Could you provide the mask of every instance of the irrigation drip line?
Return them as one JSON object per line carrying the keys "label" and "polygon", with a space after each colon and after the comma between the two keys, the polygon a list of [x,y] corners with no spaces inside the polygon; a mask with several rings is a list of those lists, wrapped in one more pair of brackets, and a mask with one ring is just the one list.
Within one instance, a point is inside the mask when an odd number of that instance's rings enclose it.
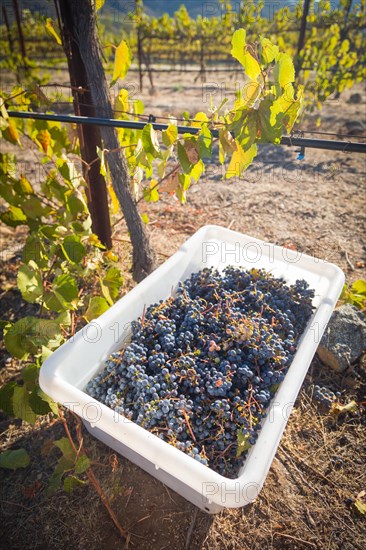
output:
{"label": "irrigation drip line", "polygon": [[[120,128],[141,130],[146,126],[146,122],[120,120],[97,117],[88,117],[69,115],[27,112],[7,111],[10,117],[27,119],[80,124],[115,127]],[[316,139],[292,136],[282,136],[280,144],[288,146],[294,146],[304,148],[312,148],[337,151],[344,151],[358,153],[366,153],[366,143],[359,143],[343,141]],[[193,135],[199,133],[201,129],[200,127],[185,126],[177,125],[178,134],[183,134],[188,133]],[[155,122],[155,118],[151,114],[149,119],[155,130],[166,130],[169,125]],[[212,128],[211,132],[213,137],[218,137],[218,130]]]}
{"label": "irrigation drip line", "polygon": [[[304,137],[304,134],[317,135],[324,135],[336,137],[340,138],[342,137],[347,138],[351,137],[347,134],[338,133],[306,130],[302,130],[301,128],[296,130],[296,134],[300,137]],[[150,115],[139,114],[129,111],[117,109],[112,109],[113,113],[118,113],[125,114],[139,118],[139,120],[148,122]],[[175,121],[195,123],[197,122],[202,123],[202,120],[193,118],[180,118],[174,117]],[[160,120],[166,120],[171,122],[171,117],[159,115],[155,117],[155,121]],[[352,138],[361,139],[366,140],[366,135],[353,135],[352,133]],[[78,101],[78,105],[89,107],[91,106],[89,104]],[[69,101],[70,102],[57,102],[57,106],[58,105],[62,104],[69,105],[73,104]]]}

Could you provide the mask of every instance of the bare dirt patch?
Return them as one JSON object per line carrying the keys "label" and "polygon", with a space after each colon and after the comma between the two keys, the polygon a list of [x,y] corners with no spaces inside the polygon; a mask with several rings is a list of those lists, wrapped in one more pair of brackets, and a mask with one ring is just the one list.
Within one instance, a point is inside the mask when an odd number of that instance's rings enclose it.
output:
{"label": "bare dirt patch", "polygon": [[[130,548],[145,550],[178,549],[231,550],[298,549],[363,550],[366,538],[365,520],[354,508],[352,501],[365,486],[365,451],[366,431],[364,411],[366,388],[366,367],[364,359],[345,375],[335,375],[314,358],[263,489],[254,503],[242,509],[228,510],[211,517],[204,513],[120,456],[117,467],[113,469],[113,452],[84,432],[84,446],[95,463],[95,470],[124,528],[131,532]],[[188,190],[188,203],[183,206],[171,196],[163,196],[160,203],[141,206],[148,214],[151,239],[161,261],[172,254],[199,226],[214,223],[336,263],[345,271],[348,282],[366,277],[365,192],[366,165],[364,155],[307,150],[304,161],[296,161],[296,152],[290,148],[266,146],[262,148],[254,164],[240,180],[225,182],[215,157],[202,182]],[[124,547],[97,496],[88,485],[69,496],[61,492],[48,499],[45,494],[49,478],[57,462],[58,452],[49,442],[64,435],[62,426],[47,419],[39,420],[35,427],[1,416],[1,449],[25,446],[32,458],[28,469],[11,472],[0,470],[1,547],[9,549],[57,549],[72,548],[93,550],[99,548],[120,549]],[[180,114],[184,109],[193,114],[208,107],[202,101],[205,90],[188,75],[173,77],[164,74],[157,83],[159,91],[157,95],[142,94],[148,111],[156,115]],[[20,227],[16,232],[1,225],[0,233],[2,250],[1,319],[15,319],[23,315],[27,307],[13,287],[25,233]],[[347,102],[354,90],[345,92],[338,101],[326,104],[322,112],[322,132],[346,132],[348,120],[365,120],[365,90],[359,85],[356,91],[362,93],[362,103],[357,105]],[[335,417],[324,414],[312,400],[312,388],[315,383],[325,383],[342,392],[342,401],[354,399],[360,404],[356,412]],[[116,247],[123,251],[124,265],[128,266],[130,250],[126,230],[122,221],[115,226]],[[20,367],[3,351],[3,366],[0,372],[1,380],[16,379]],[[302,128],[315,129],[315,115],[304,120]],[[24,162],[30,161],[30,152],[23,150]],[[131,279],[127,277],[124,292],[131,287]]]}

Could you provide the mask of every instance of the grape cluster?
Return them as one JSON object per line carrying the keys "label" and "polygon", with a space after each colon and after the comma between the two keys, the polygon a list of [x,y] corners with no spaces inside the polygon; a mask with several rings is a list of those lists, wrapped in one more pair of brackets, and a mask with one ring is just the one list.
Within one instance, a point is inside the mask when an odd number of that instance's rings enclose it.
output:
{"label": "grape cluster", "polygon": [[199,462],[228,477],[236,477],[248,450],[255,442],[270,401],[286,373],[293,358],[298,340],[312,314],[312,300],[314,293],[302,279],[289,286],[281,279],[275,278],[264,270],[228,267],[221,273],[207,267],[179,283],[173,296],[148,307],[141,317],[133,322],[130,342],[107,360],[105,370],[89,382],[86,391],[98,400],[187,454]]}
{"label": "grape cluster", "polygon": [[330,410],[332,405],[336,400],[340,398],[341,394],[340,392],[334,392],[328,388],[324,386],[315,385],[313,395],[314,400],[319,403],[321,407],[328,411]]}

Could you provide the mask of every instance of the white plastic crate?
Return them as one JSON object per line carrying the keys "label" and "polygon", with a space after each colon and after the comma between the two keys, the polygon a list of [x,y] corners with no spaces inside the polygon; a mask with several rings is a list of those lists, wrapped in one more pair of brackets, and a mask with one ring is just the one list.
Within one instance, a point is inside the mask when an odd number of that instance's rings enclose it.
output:
{"label": "white plastic crate", "polygon": [[[318,344],[338,299],[344,283],[344,274],[336,265],[217,226],[205,226],[198,231],[167,261],[101,316],[87,325],[46,360],[40,371],[40,387],[56,401],[71,409],[81,417],[90,433],[202,509],[215,514],[224,508],[242,507],[252,501],[258,494],[264,482],[292,408]],[[267,269],[276,277],[282,277],[290,284],[303,277],[315,291],[315,310],[302,337],[292,363],[271,404],[269,413],[264,420],[256,443],[250,450],[237,478],[229,479],[220,475],[89,396],[84,391],[89,380],[102,370],[110,353],[119,349],[129,333],[130,322],[142,314],[144,306],[168,297],[178,282],[204,267],[214,267],[220,270],[229,265]]]}

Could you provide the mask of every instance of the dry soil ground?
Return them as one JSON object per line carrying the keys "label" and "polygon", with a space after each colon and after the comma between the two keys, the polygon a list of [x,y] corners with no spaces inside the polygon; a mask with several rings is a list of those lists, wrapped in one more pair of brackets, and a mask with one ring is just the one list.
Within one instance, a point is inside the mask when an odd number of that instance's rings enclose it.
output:
{"label": "dry soil ground", "polygon": [[[128,547],[143,550],[183,549],[202,550],[328,549],[337,550],[365,549],[366,541],[365,519],[357,511],[351,501],[366,487],[365,472],[366,431],[364,409],[366,382],[366,364],[362,361],[343,375],[332,373],[315,356],[296,403],[263,489],[254,503],[242,509],[228,510],[214,516],[208,516],[126,460],[118,456],[117,464],[110,449],[84,433],[84,446],[95,463],[95,470],[121,523],[132,534]],[[163,197],[159,203],[142,207],[149,215],[151,240],[162,261],[176,251],[182,242],[202,225],[215,223],[275,243],[288,246],[336,263],[344,270],[348,281],[365,278],[366,244],[364,207],[366,166],[364,155],[307,150],[304,161],[296,161],[296,152],[291,148],[264,146],[254,164],[240,180],[223,182],[216,158],[201,183],[189,189],[187,205],[183,206],[170,196]],[[63,426],[45,419],[32,427],[4,416],[0,416],[1,448],[25,447],[33,459],[26,470],[0,471],[1,547],[5,549],[122,549],[126,545],[118,536],[99,499],[91,487],[85,486],[69,496],[61,491],[48,500],[45,495],[48,480],[57,462],[58,452],[50,443],[63,435]],[[166,74],[156,81],[158,93],[154,96],[143,94],[147,110],[155,115],[179,114],[184,110],[193,113],[207,109],[206,90],[189,75]],[[17,251],[24,241],[24,229],[11,230],[2,226],[1,318],[17,319],[30,309],[11,288],[14,283],[19,257]],[[322,112],[322,132],[348,133],[347,122],[354,120],[365,124],[365,89],[359,87],[326,104]],[[322,412],[312,398],[313,385],[321,381],[342,392],[343,403],[354,399],[360,404],[356,412],[333,417]],[[234,81],[212,74],[211,87],[218,101],[221,90],[234,90]],[[123,245],[123,252],[127,259],[130,253],[125,226],[121,221],[115,228],[116,247]],[[2,379],[16,378],[19,367],[3,353]],[[30,177],[36,177],[37,168],[26,149],[23,160],[28,166]],[[301,128],[315,130],[316,114],[305,117]],[[362,101],[357,104],[349,102],[350,94],[361,93]],[[132,284],[127,277],[125,293]]]}

